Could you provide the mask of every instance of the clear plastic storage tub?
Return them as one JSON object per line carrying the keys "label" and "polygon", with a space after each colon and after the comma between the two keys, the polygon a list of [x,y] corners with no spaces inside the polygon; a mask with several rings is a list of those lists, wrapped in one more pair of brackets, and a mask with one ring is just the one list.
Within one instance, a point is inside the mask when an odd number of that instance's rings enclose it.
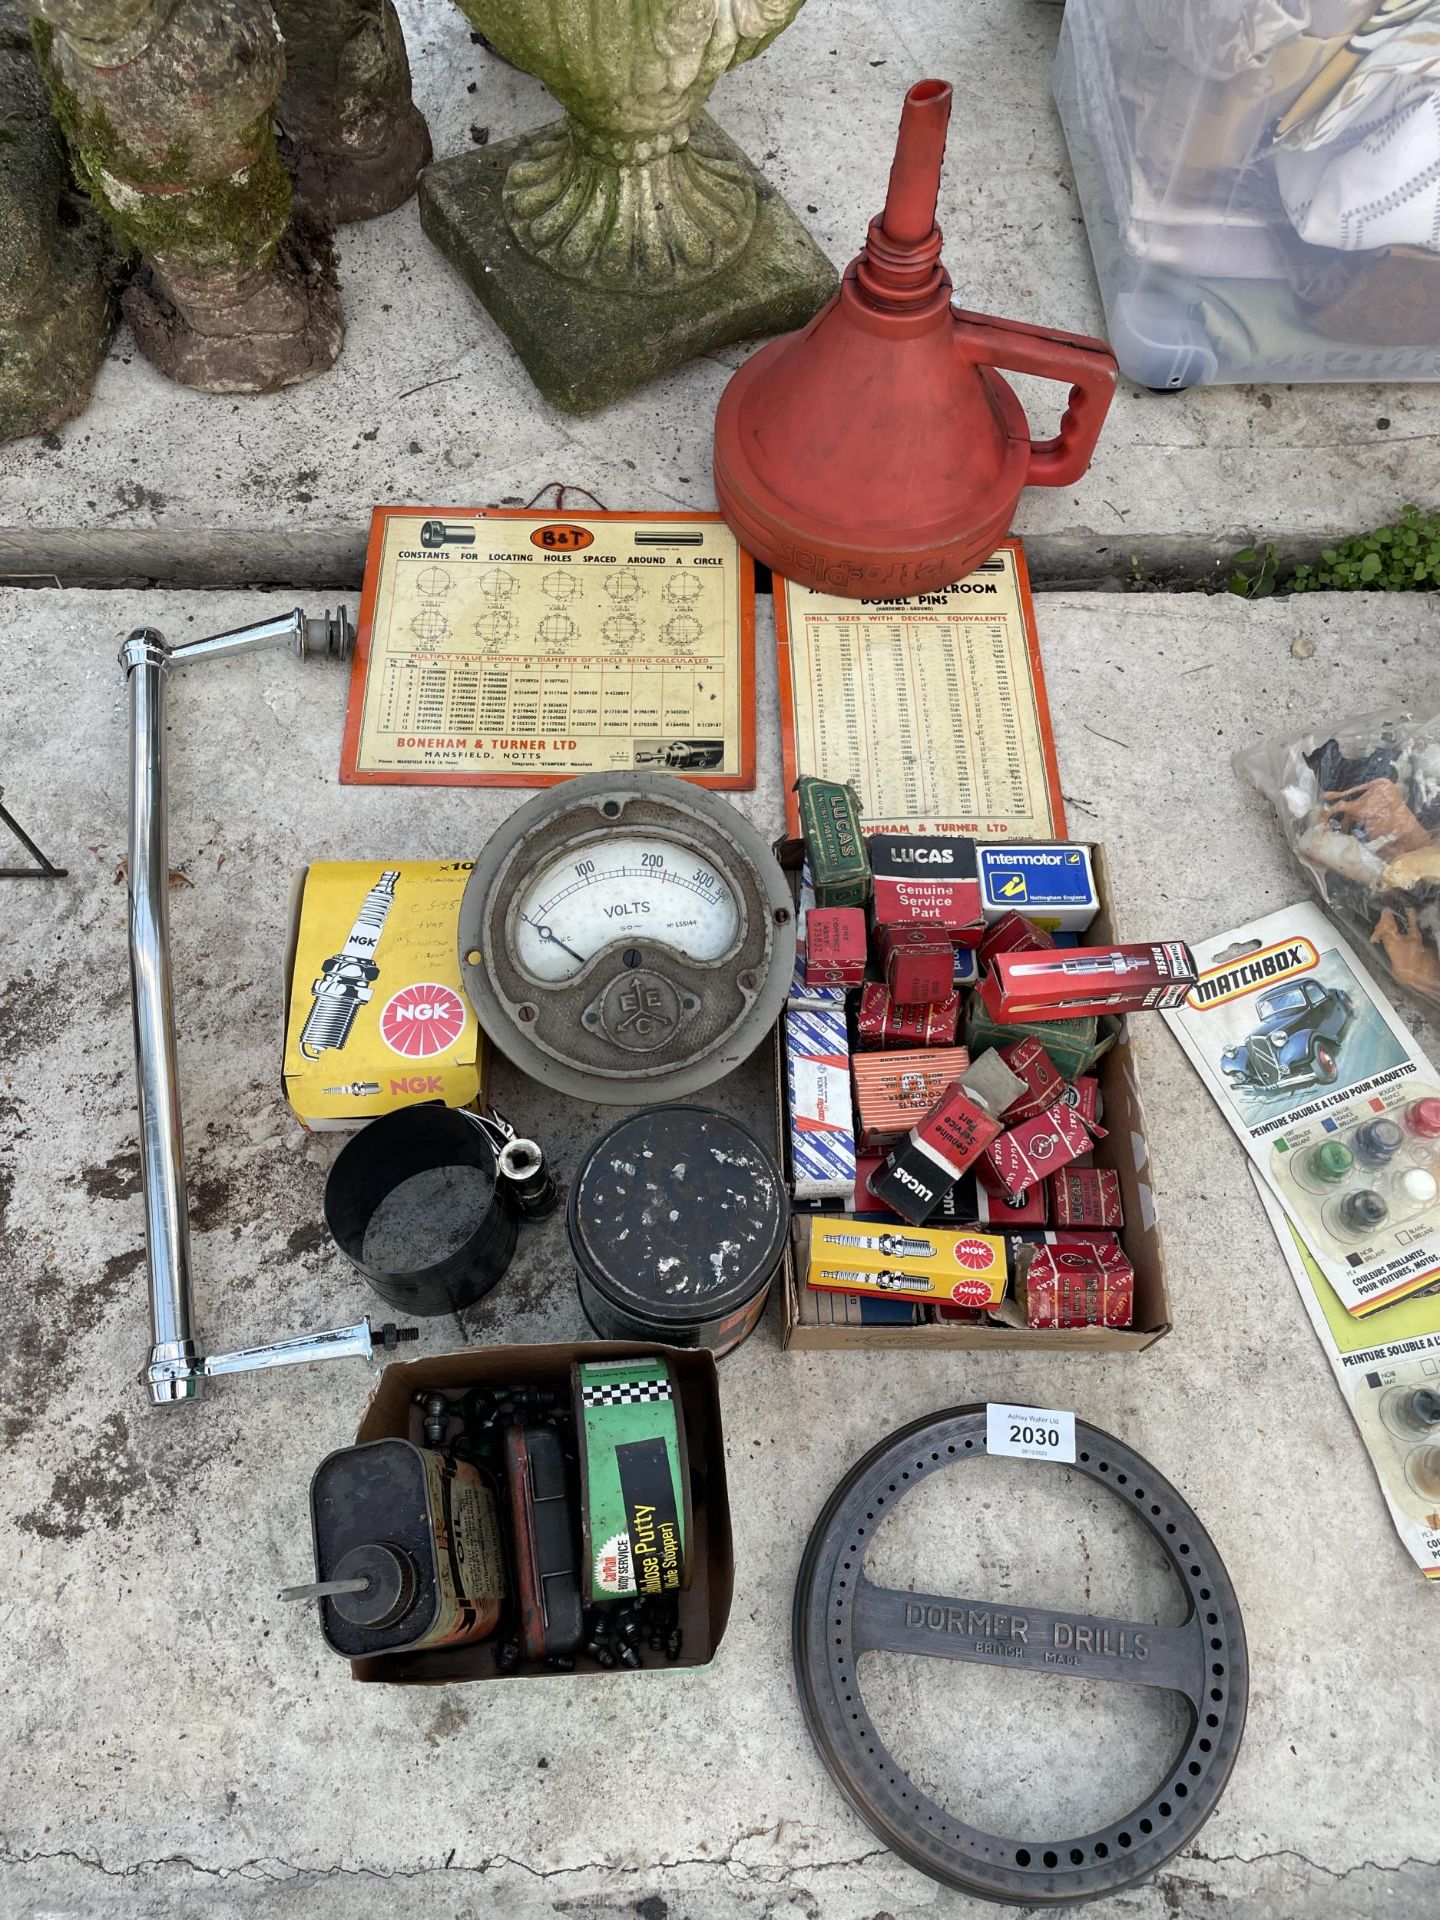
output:
{"label": "clear plastic storage tub", "polygon": [[1440,0],[1067,0],[1053,83],[1106,311],[1110,339],[1124,374],[1157,391],[1241,381],[1415,380],[1440,378]]}

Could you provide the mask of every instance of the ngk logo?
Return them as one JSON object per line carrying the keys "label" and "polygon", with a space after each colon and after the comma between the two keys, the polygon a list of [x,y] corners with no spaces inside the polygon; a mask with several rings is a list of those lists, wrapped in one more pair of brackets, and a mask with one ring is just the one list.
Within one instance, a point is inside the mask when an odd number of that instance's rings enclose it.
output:
{"label": "ngk logo", "polygon": [[952,1250],[953,1257],[959,1264],[976,1271],[984,1271],[995,1264],[995,1248],[983,1238],[963,1238],[956,1241]]}
{"label": "ngk logo", "polygon": [[951,1293],[952,1304],[982,1309],[992,1304],[992,1289],[988,1282],[980,1280],[967,1280],[962,1278],[955,1281]]}
{"label": "ngk logo", "polygon": [[451,987],[437,983],[416,983],[401,989],[385,1004],[380,1016],[380,1035],[385,1044],[396,1053],[410,1059],[436,1056],[452,1046],[464,1029],[466,1018],[464,1003]]}

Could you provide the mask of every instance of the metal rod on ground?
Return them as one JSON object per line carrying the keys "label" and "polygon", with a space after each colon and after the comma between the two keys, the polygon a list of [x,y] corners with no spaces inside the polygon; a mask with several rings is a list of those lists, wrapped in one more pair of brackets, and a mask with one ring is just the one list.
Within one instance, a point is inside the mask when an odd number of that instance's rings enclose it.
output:
{"label": "metal rod on ground", "polygon": [[[266,1343],[235,1353],[204,1357],[197,1351],[192,1327],[190,1246],[169,947],[165,676],[172,663],[229,656],[288,641],[302,659],[312,652],[345,659],[354,639],[346,612],[308,618],[297,608],[289,614],[171,648],[156,629],[141,628],[129,636],[119,658],[127,677],[131,736],[128,907],[142,1179],[153,1343],[144,1376],[152,1405],[171,1406],[197,1399],[204,1377],[347,1355],[371,1358],[376,1343],[369,1322]],[[389,1349],[415,1332],[386,1324],[378,1343]]]}
{"label": "metal rod on ground", "polygon": [[128,891],[130,959],[140,1133],[141,1180],[145,1215],[153,1343],[145,1376],[153,1405],[176,1404],[199,1395],[201,1375],[192,1335],[190,1304],[190,1251],[168,926],[168,841],[164,678],[170,652],[159,632],[148,628],[131,633],[120,656],[128,678],[131,744]]}

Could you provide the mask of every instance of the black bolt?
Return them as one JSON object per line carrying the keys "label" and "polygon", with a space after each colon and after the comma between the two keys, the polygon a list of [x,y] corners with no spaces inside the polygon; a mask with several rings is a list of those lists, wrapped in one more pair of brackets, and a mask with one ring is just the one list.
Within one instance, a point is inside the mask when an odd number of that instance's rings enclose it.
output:
{"label": "black bolt", "polygon": [[619,1662],[628,1669],[639,1669],[642,1665],[642,1659],[640,1653],[633,1645],[625,1644],[618,1649]]}

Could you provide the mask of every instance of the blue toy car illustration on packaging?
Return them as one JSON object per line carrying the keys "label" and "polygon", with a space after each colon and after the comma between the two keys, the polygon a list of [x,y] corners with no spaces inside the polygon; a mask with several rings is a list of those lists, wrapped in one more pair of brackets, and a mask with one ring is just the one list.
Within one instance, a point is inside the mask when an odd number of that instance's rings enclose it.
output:
{"label": "blue toy car illustration on packaging", "polygon": [[1355,1018],[1354,997],[1342,987],[1328,987],[1313,978],[1277,988],[1256,1001],[1257,1026],[1246,1038],[1227,1048],[1221,1057],[1221,1068],[1234,1086],[1270,1089],[1330,1086],[1339,1078],[1341,1045]]}
{"label": "blue toy car illustration on packaging", "polygon": [[1050,931],[1083,932],[1100,909],[1089,848],[1075,843],[982,846],[978,850],[982,916],[987,923],[995,921],[1013,910]]}
{"label": "blue toy car illustration on packaging", "polygon": [[1360,1317],[1440,1280],[1440,1078],[1349,945],[1318,908],[1302,903],[1191,947],[1200,973],[1182,1006],[1163,1015],[1244,1145],[1256,1172],[1291,1219],[1340,1305]]}

